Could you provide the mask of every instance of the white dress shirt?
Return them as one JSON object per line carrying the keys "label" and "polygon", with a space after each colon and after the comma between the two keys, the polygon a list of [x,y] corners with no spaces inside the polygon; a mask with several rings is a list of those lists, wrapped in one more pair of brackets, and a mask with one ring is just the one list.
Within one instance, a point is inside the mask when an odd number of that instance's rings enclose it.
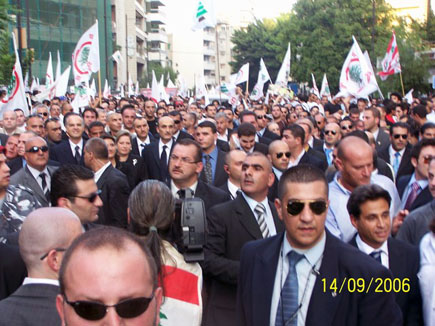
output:
{"label": "white dress shirt", "polygon": [[[150,144],[150,141],[149,136],[145,139],[146,140],[142,142],[138,137],[136,137],[136,141],[138,146],[139,153],[141,156],[142,151],[145,146]],[[141,145],[143,144],[144,146]]]}
{"label": "white dress shirt", "polygon": [[99,179],[107,168],[111,165],[111,162],[110,161],[108,162],[104,165],[97,171],[95,172],[94,177],[95,183],[97,183]]}
{"label": "white dress shirt", "polygon": [[76,147],[77,146],[79,146],[80,155],[83,156],[83,139],[81,139],[79,143],[75,144],[76,143],[73,143],[70,139],[68,140],[69,142],[73,157],[75,157]]}
{"label": "white dress shirt", "polygon": [[[275,226],[271,209],[270,209],[268,200],[267,195],[260,203],[262,204],[263,204],[266,209],[266,216],[264,217],[269,231],[269,236],[273,236],[277,234]],[[258,223],[258,217],[255,211],[256,206],[259,202],[258,202],[248,196],[242,191],[242,193],[250,208]]]}
{"label": "white dress shirt", "polygon": [[40,278],[36,278],[26,277],[23,282],[23,285],[32,284],[49,284],[57,286],[59,286],[59,281],[54,279]]}
{"label": "white dress shirt", "polygon": [[297,326],[304,326],[306,322],[306,317],[311,296],[315,283],[317,275],[321,265],[326,241],[326,235],[324,231],[322,236],[318,243],[311,248],[306,250],[292,248],[287,238],[287,233],[284,234],[284,239],[277,266],[271,303],[270,322],[270,326],[274,326],[282,289],[289,271],[289,262],[286,255],[292,250],[296,251],[298,253],[306,256],[296,264],[296,268],[298,283],[298,303],[302,305],[297,314]]}
{"label": "white dress shirt", "polygon": [[232,197],[232,199],[233,199],[237,198],[237,191],[241,190],[240,189],[240,187],[238,187],[235,185],[228,179],[227,181],[227,185],[230,193]]}
{"label": "white dress shirt", "polygon": [[[395,155],[396,151],[392,148],[392,145],[390,145],[389,148],[389,157],[391,166],[393,166],[396,158],[395,159]],[[404,148],[398,152],[400,154],[398,158],[399,163],[399,167],[403,156],[406,149],[406,147]]]}
{"label": "white dress shirt", "polygon": [[168,143],[164,144],[161,139],[159,139],[159,158],[161,157],[163,150],[163,146],[167,146],[166,152],[167,156],[167,165],[169,161],[169,156],[171,148],[172,148],[173,140],[172,138]]}
{"label": "white dress shirt", "polygon": [[381,255],[381,261],[382,265],[388,269],[389,269],[389,262],[388,241],[385,241],[380,248],[376,249],[364,242],[358,234],[356,237],[356,242],[359,249],[361,251],[368,255],[375,251],[379,251]]}
{"label": "white dress shirt", "polygon": [[[175,199],[180,199],[179,196],[178,191],[182,188],[178,188],[173,181],[172,179],[171,182],[171,191]],[[189,187],[184,189],[190,189],[194,194],[196,193],[196,189],[198,184],[198,181],[197,181]]]}
{"label": "white dress shirt", "polygon": [[303,156],[306,152],[305,150],[302,150],[300,154],[298,156],[296,160],[292,162],[290,161],[289,160],[288,168],[290,168],[298,165],[299,163],[299,162]]}
{"label": "white dress shirt", "polygon": [[42,186],[42,180],[40,176],[41,173],[45,173],[46,177],[45,179],[46,181],[48,191],[49,189],[50,191],[51,181],[51,177],[46,166],[43,171],[40,171],[34,168],[27,164],[27,166],[30,172],[37,182],[44,193],[44,190]]}

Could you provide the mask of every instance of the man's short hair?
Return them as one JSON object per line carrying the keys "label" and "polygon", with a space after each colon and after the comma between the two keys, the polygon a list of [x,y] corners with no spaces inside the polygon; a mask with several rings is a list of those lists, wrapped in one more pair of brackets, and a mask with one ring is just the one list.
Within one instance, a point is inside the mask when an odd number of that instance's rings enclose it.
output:
{"label": "man's short hair", "polygon": [[195,148],[196,154],[195,152],[194,158],[195,162],[201,162],[202,160],[202,156],[203,154],[202,149],[198,142],[192,139],[188,138],[183,138],[185,139],[181,139],[174,144],[174,146],[178,145],[187,146],[194,146]]}
{"label": "man's short hair", "polygon": [[418,158],[423,148],[430,146],[435,146],[435,138],[427,138],[429,139],[424,139],[420,140],[416,145],[415,144],[411,151],[411,158],[414,158],[418,160]]}
{"label": "man's short hair", "polygon": [[128,104],[124,105],[121,109],[120,113],[121,113],[122,116],[123,114],[126,110],[131,109],[136,113],[135,107],[134,106],[130,104]]}
{"label": "man's short hair", "polygon": [[54,207],[58,205],[58,199],[63,197],[70,199],[73,203],[75,198],[74,198],[78,193],[76,182],[77,180],[81,180],[85,181],[94,179],[94,174],[91,170],[79,165],[70,165],[66,164],[68,165],[63,165],[56,170],[51,177],[51,189],[50,193],[51,203]]}
{"label": "man's short hair", "polygon": [[[407,129],[407,132],[410,133],[410,127],[408,123],[402,122],[399,121],[399,122],[394,123],[391,127],[391,134],[395,133],[394,132],[394,128],[402,128]],[[435,128],[435,125],[434,126]]]}
{"label": "man's short hair", "polygon": [[77,113],[73,112],[69,112],[64,116],[63,123],[64,121],[64,126],[67,126],[67,122],[70,117],[73,116],[78,116],[81,120],[83,125],[84,123],[83,118]]}
{"label": "man's short hair", "polygon": [[168,116],[173,117],[180,117],[181,119],[181,113],[178,111],[177,111],[173,110],[175,111],[170,111],[168,114]]}
{"label": "man's short hair", "polygon": [[105,127],[103,123],[100,121],[93,121],[93,122],[89,124],[88,129],[90,130],[94,127],[103,127],[103,128]]}
{"label": "man's short hair", "polygon": [[431,122],[427,122],[423,124],[420,129],[420,133],[423,135],[427,129],[430,129],[435,128],[435,123]]}
{"label": "man's short hair", "polygon": [[221,118],[225,118],[227,121],[228,119],[224,111],[225,110],[222,110],[215,115],[215,120],[217,120]]}
{"label": "man's short hair", "polygon": [[246,123],[241,123],[237,130],[238,137],[245,136],[252,136],[256,134],[256,130],[254,126],[252,124],[245,122]]}
{"label": "man's short hair", "polygon": [[127,250],[128,243],[132,243],[137,245],[141,249],[150,268],[152,283],[153,281],[153,291],[157,288],[158,284],[157,275],[157,268],[148,248],[139,237],[131,233],[116,227],[104,226],[102,227],[93,229],[86,232],[76,238],[64,254],[59,274],[60,294],[65,295],[66,284],[65,281],[66,273],[70,261],[75,252],[79,250],[94,251],[103,248],[109,248],[118,251]]}
{"label": "man's short hair", "polygon": [[60,122],[60,119],[56,117],[51,117],[47,119],[44,122],[44,128],[47,129],[47,127],[48,123],[53,122]]}
{"label": "man's short hair", "polygon": [[385,199],[390,207],[391,203],[391,197],[387,191],[378,185],[374,184],[365,185],[359,186],[353,190],[347,203],[347,208],[349,215],[354,216],[357,220],[360,216],[361,212],[361,205],[368,201],[374,201],[380,199]]}
{"label": "man's short hair", "polygon": [[421,104],[419,104],[413,108],[413,114],[421,118],[426,118],[427,114],[427,111],[425,106]]}
{"label": "man's short hair", "polygon": [[206,121],[201,122],[198,126],[198,127],[203,128],[211,128],[213,134],[216,134],[217,133],[217,129],[215,124],[213,122],[209,121],[206,120]]}
{"label": "man's short hair", "polygon": [[252,116],[257,120],[256,114],[254,112],[246,110],[242,111],[239,115],[239,119],[241,123],[243,123],[244,117],[247,116],[251,115]]}
{"label": "man's short hair", "polygon": [[96,109],[90,107],[86,107],[82,113],[82,117],[84,117],[85,113],[87,112],[91,112],[96,115],[95,116],[97,119],[98,117],[98,113]]}
{"label": "man's short hair", "polygon": [[107,160],[108,158],[108,150],[106,142],[103,139],[94,137],[88,140],[85,145],[85,150],[88,152],[93,153],[94,157],[97,159],[102,159]]}
{"label": "man's short hair", "polygon": [[372,112],[373,115],[375,119],[380,119],[380,114],[379,110],[375,107],[371,106],[373,107],[368,107],[364,109],[364,111],[368,111]]}
{"label": "man's short hair", "polygon": [[283,128],[283,134],[285,130],[291,131],[290,132],[294,138],[299,138],[301,139],[301,143],[304,144],[305,138],[305,132],[304,128],[297,124],[293,124]]}
{"label": "man's short hair", "polygon": [[287,190],[287,183],[310,183],[319,181],[323,183],[325,187],[326,191],[326,197],[328,197],[328,183],[325,176],[324,172],[318,168],[314,166],[307,164],[300,164],[290,168],[284,172],[280,179],[278,187],[278,198],[282,201],[284,197]]}

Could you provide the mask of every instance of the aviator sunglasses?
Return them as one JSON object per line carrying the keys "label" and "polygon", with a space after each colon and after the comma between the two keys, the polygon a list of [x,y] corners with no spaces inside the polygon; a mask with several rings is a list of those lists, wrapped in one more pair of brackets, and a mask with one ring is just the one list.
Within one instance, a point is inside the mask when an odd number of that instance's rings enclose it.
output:
{"label": "aviator sunglasses", "polygon": [[286,153],[282,152],[278,152],[280,153],[276,153],[276,156],[279,160],[284,155],[288,158],[290,158],[291,154],[290,152],[284,152]]}
{"label": "aviator sunglasses", "polygon": [[27,151],[29,153],[35,153],[39,152],[40,149],[43,153],[44,153],[48,151],[50,149],[46,146],[39,146],[41,147],[35,146],[30,147]]}
{"label": "aviator sunglasses", "polygon": [[80,317],[84,319],[93,321],[100,320],[105,317],[109,307],[113,307],[121,318],[134,318],[139,316],[144,313],[147,309],[154,296],[153,294],[150,298],[143,297],[128,299],[122,301],[116,304],[112,305],[106,305],[102,303],[98,302],[88,301],[76,301],[72,302],[67,299],[66,295],[64,295],[65,301],[68,305],[72,306],[74,310]]}
{"label": "aviator sunglasses", "polygon": [[323,200],[308,200],[304,201],[294,200],[289,200],[287,206],[287,211],[289,214],[294,216],[300,214],[303,210],[305,206],[306,202],[308,204],[311,210],[314,214],[319,215],[325,212],[328,206],[327,202]]}

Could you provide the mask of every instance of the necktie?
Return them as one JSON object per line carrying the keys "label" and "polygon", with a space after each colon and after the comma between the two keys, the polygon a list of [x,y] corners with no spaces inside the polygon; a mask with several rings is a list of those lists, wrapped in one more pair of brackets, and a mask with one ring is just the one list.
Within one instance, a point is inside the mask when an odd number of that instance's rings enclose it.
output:
{"label": "necktie", "polygon": [[265,219],[265,214],[266,210],[263,204],[262,203],[258,203],[254,210],[257,215],[257,219],[259,226],[261,232],[263,236],[263,238],[268,238],[270,235]]}
{"label": "necktie", "polygon": [[163,175],[166,175],[167,165],[167,152],[166,154],[167,145],[163,145],[163,149],[160,158],[160,165],[161,171]]}
{"label": "necktie", "polygon": [[205,157],[205,162],[206,160],[205,167],[205,171],[204,169],[206,179],[206,183],[211,184],[213,183],[212,170],[211,159],[210,155],[206,154]]}
{"label": "necktie", "polygon": [[184,199],[185,197],[185,189],[181,189],[177,191],[177,192],[179,199]]}
{"label": "necktie", "polygon": [[43,192],[48,201],[50,201],[50,192],[47,186],[46,178],[46,174],[47,173],[43,172],[38,176],[40,177],[42,181],[41,183]]}
{"label": "necktie", "polygon": [[305,256],[292,251],[287,255],[289,262],[289,269],[284,285],[281,290],[280,300],[279,301],[275,323],[275,326],[297,326],[297,313],[299,309],[298,294],[298,279],[296,269],[296,264]]}
{"label": "necktie", "polygon": [[400,154],[401,153],[397,152],[394,155],[393,169],[396,176],[397,174],[397,172],[400,164],[399,160]]}
{"label": "necktie", "polygon": [[146,144],[142,143],[139,145],[143,148],[146,146],[144,145]]}
{"label": "necktie", "polygon": [[369,255],[380,263],[382,264],[381,257],[381,251],[373,251],[373,252],[369,254]]}
{"label": "necktie", "polygon": [[411,186],[411,190],[408,196],[404,209],[409,210],[409,209],[416,198],[420,189],[420,187],[417,181],[415,181]]}
{"label": "necktie", "polygon": [[332,148],[330,149],[326,148],[324,149],[327,160],[328,166],[332,164],[332,154],[331,154],[333,150]]}
{"label": "necktie", "polygon": [[78,145],[75,148],[75,159],[77,164],[80,164],[81,159],[80,148]]}

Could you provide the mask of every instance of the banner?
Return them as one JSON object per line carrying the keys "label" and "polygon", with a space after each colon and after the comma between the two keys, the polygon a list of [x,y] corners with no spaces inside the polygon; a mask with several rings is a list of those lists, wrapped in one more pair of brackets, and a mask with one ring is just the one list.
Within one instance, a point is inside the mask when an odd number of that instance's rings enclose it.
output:
{"label": "banner", "polygon": [[393,30],[393,34],[387,48],[387,51],[383,60],[382,61],[382,71],[378,72],[378,74],[383,81],[387,79],[389,75],[391,75],[402,72],[401,71],[400,59],[395,34]]}
{"label": "banner", "polygon": [[237,85],[241,83],[246,82],[249,80],[249,63],[247,63],[243,65],[238,72],[235,79],[234,84]]}
{"label": "banner", "polygon": [[206,27],[216,27],[216,16],[214,6],[214,0],[199,0],[198,3],[193,20],[192,30],[196,31],[197,30],[202,30]]}
{"label": "banner", "polygon": [[262,57],[260,60],[260,67],[257,82],[252,91],[251,94],[250,98],[254,100],[259,100],[264,95],[263,90],[264,85],[266,82],[271,80],[263,59]]}
{"label": "banner", "polygon": [[46,75],[46,82],[45,84],[48,89],[54,82],[53,70],[52,63],[52,58],[51,53],[50,51],[49,56],[47,68]]}
{"label": "banner", "polygon": [[314,77],[313,73],[311,73],[312,79],[313,88],[313,92],[320,100],[320,93],[316,83],[315,77]]}
{"label": "banner", "polygon": [[288,43],[288,48],[283,61],[280,69],[277,76],[275,83],[276,84],[281,86],[287,88],[288,78],[290,74],[290,68],[291,52],[290,43]]}
{"label": "banner", "polygon": [[324,74],[321,87],[320,96],[321,98],[323,95],[327,96],[329,101],[331,101],[331,94],[328,81],[327,80],[326,74]]}

